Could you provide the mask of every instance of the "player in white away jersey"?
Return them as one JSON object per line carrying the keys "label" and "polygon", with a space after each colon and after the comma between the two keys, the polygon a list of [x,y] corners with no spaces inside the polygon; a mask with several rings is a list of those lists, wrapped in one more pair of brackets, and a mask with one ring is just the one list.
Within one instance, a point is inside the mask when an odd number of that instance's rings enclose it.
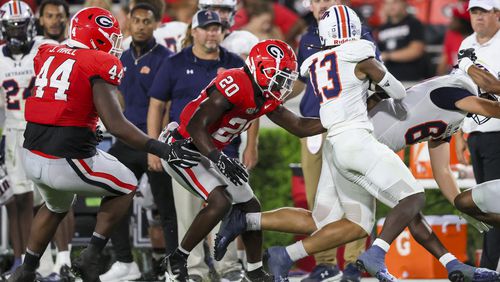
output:
{"label": "player in white away jersey", "polygon": [[[406,216],[406,219],[397,219],[398,228],[404,227],[401,220],[405,220],[416,239],[448,268],[451,280],[476,277],[476,269],[464,265],[448,252],[435,236],[426,228],[427,224],[421,215],[410,215],[420,208],[422,203],[413,204],[406,201],[413,195],[422,195],[422,191],[407,168],[389,148],[375,141],[369,131],[372,125],[366,110],[366,91],[369,83],[358,76],[358,65],[374,57],[373,46],[364,41],[352,41],[312,56],[302,65],[302,72],[309,65],[311,80],[317,95],[322,95],[323,101],[320,112],[323,125],[329,129],[327,145],[324,149],[323,168],[311,221],[311,212],[285,209],[278,210],[281,219],[293,217],[298,220],[284,222],[276,217],[268,217],[257,214],[248,214],[239,218],[234,213],[230,217],[233,231],[242,226],[248,230],[261,229],[310,234],[316,232],[313,236],[286,248],[277,247],[269,249],[269,263],[275,277],[285,278],[292,261],[363,237],[370,233],[373,226],[374,216],[374,196],[390,206],[396,206],[389,216]],[[387,271],[384,264],[385,251],[391,242],[383,241],[373,246],[361,256],[359,262],[373,275],[380,279],[390,280],[394,279]],[[383,74],[374,79],[391,97],[404,98],[404,88],[380,68]],[[352,12],[341,5],[330,9],[330,16],[335,13],[336,17],[353,20]],[[329,36],[336,32],[349,32],[348,28],[337,27],[334,20],[329,33],[322,32],[320,20],[320,36]],[[339,75],[339,85],[332,85],[331,75]],[[347,25],[352,31],[357,31],[356,25]],[[498,273],[483,274],[490,275],[498,280]],[[402,203],[406,203],[403,209],[398,211],[397,203],[401,207]],[[322,21],[329,16],[324,14]],[[322,86],[321,81],[328,82]],[[373,74],[370,69],[366,72]],[[395,227],[394,221],[390,226]]]}
{"label": "player in white away jersey", "polygon": [[[6,118],[3,133],[6,139],[5,162],[9,178],[14,194],[14,200],[7,205],[10,226],[9,230],[13,241],[15,260],[12,270],[21,263],[21,254],[25,251],[33,215],[33,193],[34,185],[26,176],[20,161],[23,141],[23,134],[26,124],[24,113],[25,99],[30,96],[35,80],[33,66],[33,59],[39,47],[45,41],[40,37],[36,37],[35,18],[31,10],[27,4],[21,1],[9,1],[0,7],[1,27],[1,34],[6,43],[0,46],[0,94],[5,100],[4,106]],[[55,41],[48,40],[47,42],[55,43]]]}

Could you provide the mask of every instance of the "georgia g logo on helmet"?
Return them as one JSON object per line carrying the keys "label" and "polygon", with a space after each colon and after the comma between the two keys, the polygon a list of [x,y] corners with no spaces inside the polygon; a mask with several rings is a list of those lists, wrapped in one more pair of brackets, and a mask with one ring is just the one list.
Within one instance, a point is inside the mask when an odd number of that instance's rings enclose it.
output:
{"label": "georgia g logo on helmet", "polygon": [[276,45],[268,45],[267,48],[267,52],[273,57],[277,59],[283,59],[284,57],[284,52],[281,48]]}
{"label": "georgia g logo on helmet", "polygon": [[109,17],[102,15],[101,15],[97,17],[96,18],[95,20],[98,25],[103,27],[105,28],[109,28],[113,26],[113,22]]}

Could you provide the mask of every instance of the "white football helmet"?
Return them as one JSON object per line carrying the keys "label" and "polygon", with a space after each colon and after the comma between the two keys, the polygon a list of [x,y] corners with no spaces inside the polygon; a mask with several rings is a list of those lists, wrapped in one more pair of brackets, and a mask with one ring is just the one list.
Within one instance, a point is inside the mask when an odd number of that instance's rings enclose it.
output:
{"label": "white football helmet", "polygon": [[29,5],[22,1],[13,0],[3,4],[0,8],[0,23],[1,39],[5,40],[8,45],[18,48],[32,43],[36,34],[35,17]]}
{"label": "white football helmet", "polygon": [[227,20],[222,17],[221,18],[222,21],[226,28],[227,28],[231,27],[234,23],[234,17],[236,12],[237,0],[199,0],[199,1],[198,5],[199,9],[208,10],[213,10],[218,8],[227,9],[230,13],[229,17]]}
{"label": "white football helmet", "polygon": [[355,12],[350,8],[344,5],[334,5],[322,14],[318,25],[320,40],[323,47],[336,46],[352,40],[359,40],[361,37],[361,21]]}

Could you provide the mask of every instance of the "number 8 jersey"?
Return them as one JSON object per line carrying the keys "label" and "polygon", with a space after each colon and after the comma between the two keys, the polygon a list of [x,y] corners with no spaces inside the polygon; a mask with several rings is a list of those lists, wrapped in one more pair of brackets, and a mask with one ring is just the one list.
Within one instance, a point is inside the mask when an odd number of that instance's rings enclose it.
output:
{"label": "number 8 jersey", "polygon": [[366,59],[375,57],[375,46],[371,42],[364,40],[356,40],[344,43],[334,48],[322,51],[315,54],[306,59],[301,67],[301,73],[305,78],[308,74],[316,96],[320,97],[320,116],[322,125],[328,130],[328,135],[331,136],[351,128],[364,128],[369,130],[373,129],[367,115],[366,103],[368,86],[368,79],[362,81],[357,78],[354,71],[357,64]]}
{"label": "number 8 jersey", "polygon": [[57,45],[47,44],[40,47],[38,52],[34,59],[34,67],[36,78],[32,96],[27,99],[26,104],[25,118],[28,123],[26,133],[24,147],[31,150],[37,150],[48,154],[62,157],[83,158],[92,156],[95,152],[96,141],[94,133],[98,119],[98,115],[93,100],[93,95],[100,95],[92,91],[92,79],[100,78],[113,85],[119,85],[123,73],[122,64],[118,58],[102,51],[77,48],[70,48],[65,45]]}

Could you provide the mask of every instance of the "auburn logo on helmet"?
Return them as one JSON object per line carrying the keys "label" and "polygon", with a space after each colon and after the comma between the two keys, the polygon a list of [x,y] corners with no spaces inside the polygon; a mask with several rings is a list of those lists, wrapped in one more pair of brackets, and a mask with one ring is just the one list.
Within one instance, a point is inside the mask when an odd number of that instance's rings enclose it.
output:
{"label": "auburn logo on helmet", "polygon": [[102,15],[101,15],[97,17],[96,18],[95,20],[98,25],[103,27],[105,28],[109,28],[113,26],[113,22],[109,17]]}
{"label": "auburn logo on helmet", "polygon": [[267,47],[267,52],[273,57],[277,59],[281,59],[284,58],[284,51],[276,45],[270,45],[268,46]]}

